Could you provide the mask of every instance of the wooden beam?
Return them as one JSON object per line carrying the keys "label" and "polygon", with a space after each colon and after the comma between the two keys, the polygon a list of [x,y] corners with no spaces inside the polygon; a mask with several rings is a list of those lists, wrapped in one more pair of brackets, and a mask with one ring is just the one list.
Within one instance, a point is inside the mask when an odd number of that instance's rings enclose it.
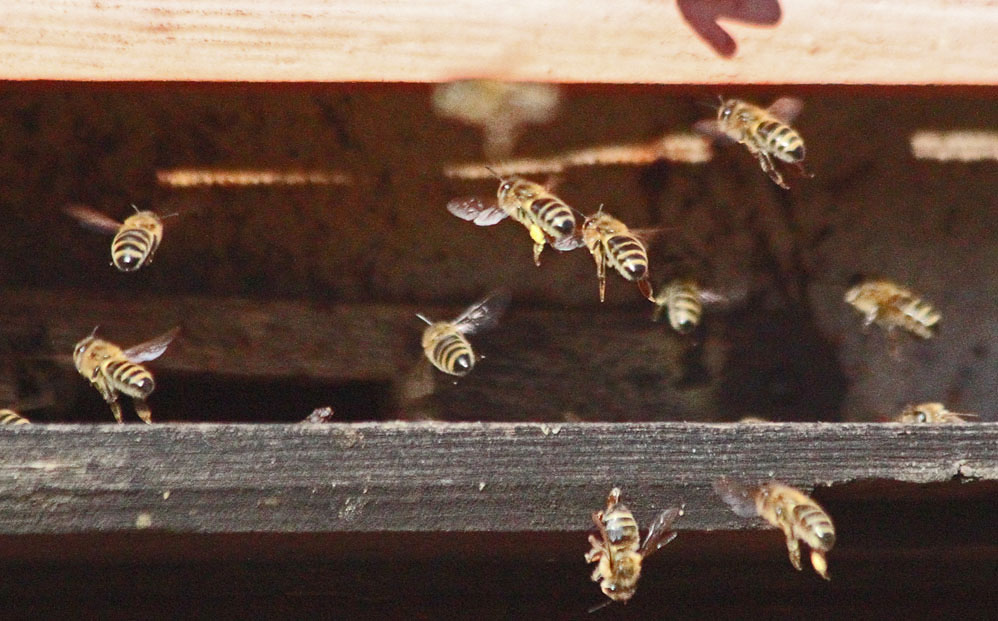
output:
{"label": "wooden beam", "polygon": [[905,427],[894,424],[827,424],[715,425],[672,423],[632,424],[511,424],[373,423],[309,425],[153,425],[25,426],[0,430],[0,534],[39,534],[148,531],[190,533],[441,532],[499,532],[585,531],[610,487],[618,484],[641,522],[663,508],[683,501],[687,510],[677,527],[686,530],[762,528],[762,522],[737,518],[715,495],[710,484],[722,474],[754,481],[776,478],[805,489],[871,480],[929,483],[955,479],[998,480],[998,424]]}
{"label": "wooden beam", "polygon": [[536,81],[633,83],[759,83],[998,84],[998,14],[987,3],[934,0],[895,0],[874,3],[851,0],[740,1],[690,0],[669,1],[621,0],[612,4],[566,0],[509,0],[499,5],[473,0],[402,2],[361,0],[270,2],[235,0],[190,0],[180,3],[145,1],[102,3],[85,0],[40,0],[6,3],[2,12],[3,36],[0,40],[0,79],[19,80],[333,82],[372,81],[434,82],[474,76]]}

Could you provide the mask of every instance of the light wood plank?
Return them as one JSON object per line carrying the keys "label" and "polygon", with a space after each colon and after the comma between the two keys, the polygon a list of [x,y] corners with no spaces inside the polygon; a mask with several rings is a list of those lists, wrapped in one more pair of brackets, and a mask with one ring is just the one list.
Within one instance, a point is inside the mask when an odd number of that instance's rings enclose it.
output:
{"label": "light wood plank", "polygon": [[190,0],[181,3],[141,0],[107,4],[85,0],[24,0],[6,3],[0,14],[0,79],[37,80],[343,81],[400,81],[429,82],[476,76],[535,81],[682,84],[775,83],[998,84],[998,11],[985,1],[899,0],[875,2],[824,0],[729,2],[622,0],[613,3],[566,0],[508,0],[499,4],[477,0],[370,1],[366,0],[263,2],[240,0]]}

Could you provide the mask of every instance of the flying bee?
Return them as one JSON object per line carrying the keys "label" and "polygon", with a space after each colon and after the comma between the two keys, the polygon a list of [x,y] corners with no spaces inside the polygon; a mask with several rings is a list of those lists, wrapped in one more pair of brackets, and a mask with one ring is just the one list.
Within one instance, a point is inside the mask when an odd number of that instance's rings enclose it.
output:
{"label": "flying bee", "polygon": [[26,418],[22,416],[17,412],[11,409],[0,409],[0,425],[17,425],[30,424],[30,421]]}
{"label": "flying bee", "polygon": [[868,280],[851,287],[845,294],[844,301],[864,315],[864,329],[874,322],[880,325],[890,333],[897,328],[902,328],[922,338],[927,339],[933,336],[935,327],[941,318],[941,314],[910,290],[887,280]]}
{"label": "flying bee", "polygon": [[465,197],[451,200],[447,206],[448,211],[459,218],[470,221],[479,226],[491,226],[509,217],[523,225],[528,231],[534,243],[533,256],[535,265],[540,266],[540,256],[546,243],[563,252],[581,247],[582,242],[576,232],[576,222],[575,211],[552,192],[547,186],[516,176],[501,178],[496,201],[486,201],[479,197]]}
{"label": "flying bee", "polygon": [[597,213],[586,218],[582,227],[582,239],[596,262],[599,287],[600,301],[604,301],[605,295],[606,269],[608,265],[615,269],[626,280],[637,283],[640,292],[651,301],[655,301],[649,279],[649,264],[647,246],[637,232],[630,229],[621,221],[602,211],[602,206]]}
{"label": "flying bee", "polygon": [[760,517],[782,530],[785,535],[790,561],[798,571],[802,570],[800,546],[798,542],[803,541],[811,548],[810,560],[817,573],[826,580],[830,580],[825,553],[831,550],[835,543],[835,531],[830,517],[815,501],[799,490],[777,482],[770,482],[754,487],[745,486],[723,476],[712,484],[714,489],[735,514],[741,517]]}
{"label": "flying bee", "polygon": [[799,98],[781,97],[766,109],[738,99],[721,100],[716,120],[703,120],[696,123],[695,128],[702,133],[717,137],[724,137],[745,145],[758,160],[762,169],[776,184],[785,189],[789,189],[772,158],[795,165],[803,176],[814,176],[804,168],[805,146],[800,134],[789,125],[802,109],[803,103]]}
{"label": "flying bee", "polygon": [[147,423],[151,423],[151,411],[145,401],[155,388],[154,376],[140,363],[156,359],[162,355],[179,332],[178,327],[155,338],[125,350],[110,342],[96,337],[96,331],[75,345],[73,356],[75,367],[82,376],[90,381],[109,405],[117,422],[123,423],[121,406],[118,402],[119,395],[123,394],[132,398],[139,418]]}
{"label": "flying bee", "polygon": [[154,255],[160,244],[163,234],[162,218],[152,211],[140,210],[134,205],[132,206],[136,213],[119,222],[85,205],[71,204],[63,210],[85,227],[106,234],[114,234],[111,246],[112,263],[119,271],[131,272],[151,263]]}
{"label": "flying bee", "polygon": [[429,325],[424,331],[421,342],[426,358],[439,370],[450,375],[461,376],[467,375],[475,365],[476,355],[465,335],[494,327],[510,300],[509,292],[501,288],[468,307],[462,314],[452,321],[433,322],[420,313],[416,316]]}
{"label": "flying bee", "polygon": [[694,281],[690,280],[677,279],[670,282],[657,293],[653,301],[657,305],[652,318],[655,322],[660,320],[663,313],[666,313],[671,327],[681,334],[688,334],[694,331],[700,323],[705,305],[731,301],[728,297],[716,292],[703,289]]}
{"label": "flying bee", "polygon": [[615,601],[625,603],[634,595],[644,559],[673,540],[677,533],[671,530],[672,523],[684,513],[680,507],[669,508],[658,515],[650,527],[643,542],[639,543],[639,529],[633,514],[620,500],[621,490],[615,487],[609,493],[605,510],[594,512],[592,518],[600,534],[600,538],[590,534],[589,542],[592,547],[585,557],[587,563],[598,563],[591,576],[594,582],[599,581],[602,592],[610,599],[605,605]]}
{"label": "flying bee", "polygon": [[956,424],[968,422],[966,418],[979,418],[979,415],[971,413],[956,413],[948,411],[942,403],[933,402],[906,406],[895,422],[910,424],[920,424],[924,423],[935,424]]}

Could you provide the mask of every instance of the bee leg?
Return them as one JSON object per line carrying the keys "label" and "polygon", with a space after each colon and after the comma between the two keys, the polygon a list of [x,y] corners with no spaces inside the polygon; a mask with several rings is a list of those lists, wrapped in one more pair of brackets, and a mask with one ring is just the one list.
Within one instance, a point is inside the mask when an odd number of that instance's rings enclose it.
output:
{"label": "bee leg", "polygon": [[546,238],[542,230],[536,224],[530,224],[529,231],[530,236],[534,242],[533,252],[534,262],[536,266],[540,266],[540,256],[546,242]]}
{"label": "bee leg", "polygon": [[118,400],[118,396],[116,392],[104,378],[102,374],[97,374],[92,381],[93,384],[109,406],[117,423],[123,424],[123,418],[121,406]]}
{"label": "bee leg", "polygon": [[590,563],[598,561],[601,557],[603,552],[602,545],[596,537],[595,535],[589,535],[589,542],[592,548],[585,556],[586,562]]}
{"label": "bee leg", "polygon": [[655,299],[650,282],[647,278],[643,278],[637,282],[640,293],[650,301],[654,303]]}
{"label": "bee leg", "polygon": [[764,151],[759,150],[756,154],[762,169],[776,184],[785,189],[789,189],[789,186],[785,183],[781,174],[777,169],[770,155]]}
{"label": "bee leg", "polygon": [[[591,580],[594,582],[599,582],[602,577],[602,569],[598,564],[591,574]],[[595,561],[600,559],[594,559]]]}
{"label": "bee leg", "polygon": [[597,247],[597,249],[594,253],[594,257],[597,265],[597,274],[600,300],[602,304],[605,299],[606,269],[606,264],[601,247]]}
{"label": "bee leg", "polygon": [[123,418],[122,409],[120,403],[115,399],[108,402],[108,404],[110,407],[113,415],[115,419],[118,424],[123,424]]}
{"label": "bee leg", "polygon": [[141,399],[134,399],[134,404],[138,417],[147,424],[151,424],[151,410],[146,402]]}
{"label": "bee leg", "polygon": [[802,161],[794,162],[794,166],[798,169],[800,175],[806,178],[814,178],[814,173],[808,170]]}
{"label": "bee leg", "polygon": [[787,546],[790,560],[792,564],[798,571],[802,570],[800,547],[798,540],[791,535],[788,534],[787,539]]}

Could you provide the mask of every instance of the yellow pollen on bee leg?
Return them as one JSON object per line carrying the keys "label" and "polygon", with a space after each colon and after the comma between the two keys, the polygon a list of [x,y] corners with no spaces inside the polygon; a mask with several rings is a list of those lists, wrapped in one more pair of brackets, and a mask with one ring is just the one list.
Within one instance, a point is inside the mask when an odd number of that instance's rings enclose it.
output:
{"label": "yellow pollen on bee leg", "polygon": [[546,239],[543,232],[539,227],[535,225],[531,225],[529,229],[529,233],[533,241],[538,244],[542,244],[546,242]]}
{"label": "yellow pollen on bee leg", "polygon": [[813,567],[820,576],[826,580],[830,580],[827,571],[827,561],[822,553],[813,549],[810,556]]}

